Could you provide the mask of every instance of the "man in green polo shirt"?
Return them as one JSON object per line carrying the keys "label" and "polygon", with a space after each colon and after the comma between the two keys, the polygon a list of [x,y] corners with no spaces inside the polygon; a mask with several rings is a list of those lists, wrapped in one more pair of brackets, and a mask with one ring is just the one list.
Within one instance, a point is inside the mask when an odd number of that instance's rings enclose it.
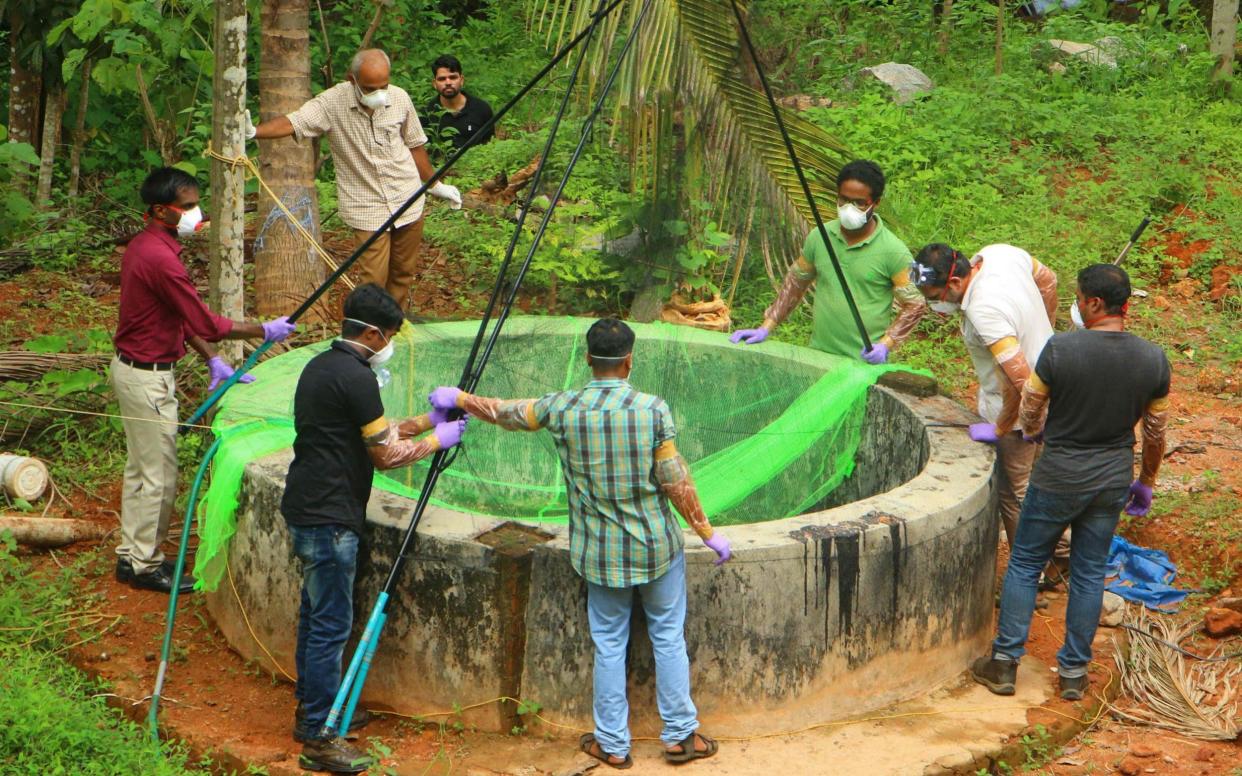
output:
{"label": "man in green polo shirt", "polygon": [[[926,311],[926,303],[908,276],[913,256],[905,244],[888,229],[875,211],[883,194],[886,180],[880,168],[872,161],[856,160],[843,166],[838,176],[838,218],[825,226],[873,347],[866,351],[819,230],[812,230],[804,243],[803,252],[788,273],[775,301],[766,311],[760,328],[737,330],[730,341],[751,345],[763,342],[800,302],[812,283],[817,283],[814,305],[811,347],[830,353],[861,358],[871,364],[883,364],[891,353],[910,333]],[[893,316],[894,301],[899,309]]]}

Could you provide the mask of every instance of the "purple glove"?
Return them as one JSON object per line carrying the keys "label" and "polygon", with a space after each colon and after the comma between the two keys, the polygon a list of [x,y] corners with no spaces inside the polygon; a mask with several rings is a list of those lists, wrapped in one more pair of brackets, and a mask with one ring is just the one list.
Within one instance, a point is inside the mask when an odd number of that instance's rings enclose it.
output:
{"label": "purple glove", "polygon": [[[234,374],[235,370],[220,357],[216,356],[210,359],[207,363],[211,380],[208,387],[209,391],[213,390],[222,382],[226,380]],[[240,383],[252,383],[255,379],[254,375],[250,374],[245,374],[237,381]]]}
{"label": "purple glove", "polygon": [[429,420],[433,427],[449,421],[449,410],[434,408],[428,415]]}
{"label": "purple glove", "polygon": [[1025,433],[1022,434],[1022,438],[1024,442],[1032,444],[1042,444],[1044,441],[1044,434],[1042,430],[1041,431],[1032,436]]}
{"label": "purple glove", "polygon": [[296,324],[288,322],[288,316],[281,317],[261,324],[263,329],[265,342],[277,343],[282,341],[292,334],[297,328]]}
{"label": "purple glove", "polygon": [[1153,497],[1153,488],[1136,479],[1131,485],[1129,491],[1129,499],[1124,510],[1126,514],[1134,516],[1146,516],[1151,508]]}
{"label": "purple glove", "polygon": [[997,436],[994,424],[990,423],[978,423],[969,425],[969,435],[972,440],[977,442],[993,444],[997,443],[999,438]]}
{"label": "purple glove", "polygon": [[889,353],[889,349],[887,345],[878,342],[873,344],[871,349],[861,351],[861,358],[866,362],[873,365],[878,365],[886,363]]}
{"label": "purple glove", "polygon": [[715,552],[718,557],[714,562],[714,566],[719,566],[731,559],[731,543],[721,532],[715,531],[710,539],[704,540],[704,544]]}
{"label": "purple glove", "polygon": [[736,344],[743,343],[749,345],[755,345],[764,342],[770,333],[766,326],[754,329],[747,329],[737,330],[730,338],[730,342]]}
{"label": "purple glove", "polygon": [[441,386],[432,391],[428,396],[428,400],[432,407],[438,410],[448,410],[457,408],[457,399],[461,392],[459,388],[447,386]]}
{"label": "purple glove", "polygon": [[435,427],[434,434],[442,449],[448,449],[458,444],[461,440],[466,428],[467,422],[466,417],[459,420],[440,423]]}

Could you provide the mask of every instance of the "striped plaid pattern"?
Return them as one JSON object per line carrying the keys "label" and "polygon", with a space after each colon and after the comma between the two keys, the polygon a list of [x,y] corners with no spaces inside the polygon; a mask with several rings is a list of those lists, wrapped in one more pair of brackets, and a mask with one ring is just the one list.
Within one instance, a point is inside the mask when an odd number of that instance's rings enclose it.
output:
{"label": "striped plaid pattern", "polygon": [[[352,228],[370,232],[375,230],[420,187],[421,180],[410,150],[426,144],[427,138],[411,99],[403,89],[394,85],[388,87],[389,105],[368,114],[358,101],[353,83],[342,82],[320,93],[287,116],[298,139],[327,135],[335,166],[340,217]],[[394,226],[400,227],[418,220],[422,214],[424,196],[401,216]]]}
{"label": "striped plaid pattern", "polygon": [[645,583],[663,575],[685,542],[673,509],[655,481],[655,447],[676,436],[671,411],[661,398],[636,391],[623,379],[594,380],[581,390],[548,394],[536,401],[535,412],[538,423],[554,435],[567,488],[572,566],[588,582],[617,589]]}

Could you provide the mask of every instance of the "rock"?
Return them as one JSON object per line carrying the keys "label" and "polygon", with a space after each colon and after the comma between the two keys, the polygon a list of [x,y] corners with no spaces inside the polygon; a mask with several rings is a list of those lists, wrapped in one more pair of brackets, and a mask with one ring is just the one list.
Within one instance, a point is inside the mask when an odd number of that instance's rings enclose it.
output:
{"label": "rock", "polygon": [[917,95],[929,92],[934,88],[934,83],[923,72],[911,65],[893,62],[888,62],[879,65],[863,68],[858,75],[865,77],[873,78],[889,87],[893,92],[894,103],[905,104],[913,100]]}
{"label": "rock", "polygon": [[1204,622],[1206,634],[1214,638],[1224,638],[1242,633],[1242,612],[1235,611],[1230,609],[1212,608],[1206,613]]}
{"label": "rock", "polygon": [[812,107],[831,107],[833,103],[830,98],[798,94],[800,95],[788,95],[780,98],[778,102],[784,107],[800,111],[806,110]]}
{"label": "rock", "polygon": [[1093,65],[1102,66],[1114,69],[1118,66],[1114,56],[1096,45],[1056,39],[1049,39],[1043,43],[1049,47],[1054,58],[1062,62],[1073,59]]}
{"label": "rock", "polygon": [[1200,762],[1209,762],[1214,758],[1215,752],[1209,746],[1201,746],[1195,753],[1193,757],[1194,760]]}
{"label": "rock", "polygon": [[1161,755],[1160,751],[1144,743],[1136,743],[1130,747],[1129,754],[1138,758],[1151,758]]}
{"label": "rock", "polygon": [[155,662],[157,655],[153,652],[146,652],[144,655],[144,660],[147,662]]}
{"label": "rock", "polygon": [[1067,69],[1066,65],[1057,61],[1051,61],[1045,69],[1048,73],[1058,75],[1066,73]]}
{"label": "rock", "polygon": [[1126,609],[1125,600],[1118,595],[1106,590],[1103,594],[1103,598],[1099,624],[1108,627],[1117,627],[1122,623]]}
{"label": "rock", "polygon": [[1127,756],[1118,765],[1118,771],[1125,776],[1138,776],[1143,770],[1142,764],[1135,758]]}
{"label": "rock", "polygon": [[1238,612],[1242,612],[1242,598],[1236,597],[1225,597],[1217,600],[1215,604],[1216,608],[1226,609]]}

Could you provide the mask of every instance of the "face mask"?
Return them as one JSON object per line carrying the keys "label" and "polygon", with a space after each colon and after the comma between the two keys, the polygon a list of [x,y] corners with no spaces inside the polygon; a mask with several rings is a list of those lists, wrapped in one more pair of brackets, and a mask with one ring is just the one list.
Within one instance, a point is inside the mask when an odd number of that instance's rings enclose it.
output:
{"label": "face mask", "polygon": [[838,206],[838,217],[841,227],[848,230],[858,230],[864,227],[868,221],[870,207],[866,210],[859,209],[853,202]]}
{"label": "face mask", "polygon": [[387,88],[379,89],[364,94],[356,85],[355,87],[359,102],[367,108],[372,110],[376,110],[388,105],[388,92]]}
{"label": "face mask", "polygon": [[1070,317],[1072,322],[1077,329],[1085,329],[1085,324],[1081,316],[1077,303],[1076,302],[1071,306]]}
{"label": "face mask", "polygon": [[180,217],[176,229],[178,236],[184,237],[192,235],[201,227],[203,219],[202,213],[200,207],[196,206],[189,210],[181,210],[174,207],[176,206],[168,206],[176,212],[180,212]]}
{"label": "face mask", "polygon": [[[345,341],[354,343],[370,351],[372,355],[367,358],[368,362],[372,368],[377,368],[382,366],[389,361],[394,354],[395,348],[391,341],[385,338],[385,346],[381,349],[377,351],[362,343],[355,340],[345,340]],[[346,318],[345,321],[351,322],[371,328],[379,329],[372,325],[356,319]],[[380,336],[383,338],[382,331]]]}
{"label": "face mask", "polygon": [[958,303],[943,301],[938,301],[929,303],[930,308],[935,312],[944,315],[950,315],[954,314],[960,310],[961,305]]}

